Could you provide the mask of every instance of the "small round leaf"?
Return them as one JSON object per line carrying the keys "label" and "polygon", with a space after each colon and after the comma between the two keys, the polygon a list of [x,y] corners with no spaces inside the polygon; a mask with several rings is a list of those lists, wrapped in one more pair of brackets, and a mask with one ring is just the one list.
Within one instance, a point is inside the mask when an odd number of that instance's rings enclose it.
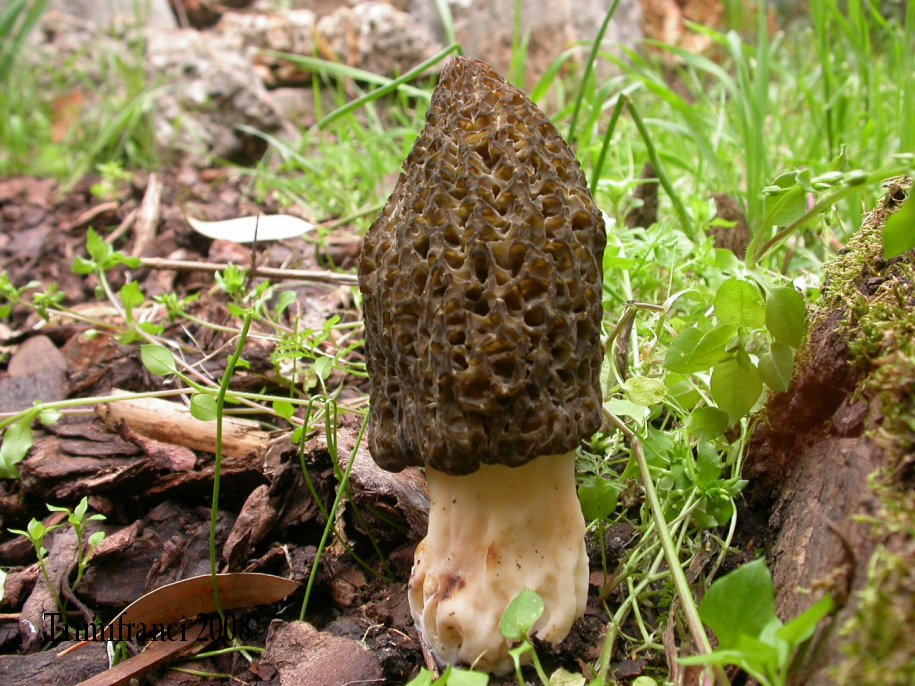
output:
{"label": "small round leaf", "polygon": [[761,394],[763,385],[760,376],[756,369],[748,359],[744,360],[738,357],[727,360],[715,366],[712,372],[710,387],[712,397],[719,408],[727,413],[730,424],[736,423],[752,409]]}
{"label": "small round leaf", "polygon": [[730,279],[720,286],[716,295],[715,304],[715,312],[718,319],[722,324],[729,324],[750,329],[762,328],[765,323],[766,308],[759,290],[756,286],[748,282],[735,279]]}
{"label": "small round leaf", "polygon": [[192,395],[190,409],[192,416],[201,421],[215,421],[217,417],[217,407],[216,398],[210,394],[198,394]]}
{"label": "small round leaf", "polygon": [[792,287],[783,287],[774,290],[770,293],[766,303],[766,315],[765,320],[766,326],[775,340],[795,348],[800,345],[806,324],[806,310],[803,296]]}
{"label": "small round leaf", "polygon": [[500,626],[500,631],[503,637],[510,640],[522,640],[529,634],[533,627],[544,611],[545,607],[543,600],[537,593],[525,587],[511,602],[502,615]]}
{"label": "small round leaf", "polygon": [[142,345],[140,350],[142,363],[149,372],[155,376],[167,376],[176,372],[176,366],[174,358],[171,352],[164,346],[152,344]]}
{"label": "small round leaf", "polygon": [[690,435],[702,440],[710,440],[722,435],[729,425],[728,414],[720,409],[715,407],[704,407],[694,410],[691,414],[688,423],[687,428]]}

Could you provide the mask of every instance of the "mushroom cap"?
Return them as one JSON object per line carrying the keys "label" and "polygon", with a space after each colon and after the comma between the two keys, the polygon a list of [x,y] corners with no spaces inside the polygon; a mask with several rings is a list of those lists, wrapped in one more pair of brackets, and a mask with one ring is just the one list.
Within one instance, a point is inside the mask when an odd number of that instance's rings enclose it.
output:
{"label": "mushroom cap", "polygon": [[604,222],[591,197],[577,159],[549,120],[528,98],[482,61],[457,56],[446,64],[432,98],[425,127],[408,156],[390,199],[366,234],[358,268],[366,335],[366,364],[370,379],[369,448],[378,465],[391,470],[426,464],[451,475],[472,473],[481,463],[520,466],[541,455],[566,453],[600,428],[600,384],[601,262],[606,240]]}

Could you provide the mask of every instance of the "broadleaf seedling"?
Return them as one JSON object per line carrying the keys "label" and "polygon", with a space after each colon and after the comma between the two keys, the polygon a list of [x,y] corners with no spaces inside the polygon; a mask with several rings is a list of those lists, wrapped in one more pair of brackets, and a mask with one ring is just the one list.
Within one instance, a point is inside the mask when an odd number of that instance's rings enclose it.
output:
{"label": "broadleaf seedling", "polygon": [[532,630],[534,625],[543,613],[545,608],[542,598],[535,592],[525,587],[508,606],[503,613],[500,624],[500,632],[507,639],[515,641],[524,640]]}
{"label": "broadleaf seedling", "polygon": [[739,350],[735,356],[716,365],[712,371],[710,386],[711,394],[719,409],[727,413],[731,424],[735,424],[742,417],[749,413],[759,398],[763,388],[762,378],[744,350]]}
{"label": "broadleaf seedling", "polygon": [[729,279],[720,286],[717,292],[715,300],[715,313],[720,323],[751,329],[761,328],[765,322],[766,307],[757,287],[748,282],[737,279]]}
{"label": "broadleaf seedling", "polygon": [[192,416],[199,420],[208,422],[216,420],[218,415],[217,406],[217,401],[214,395],[207,393],[196,393],[191,398],[190,411]]}
{"label": "broadleaf seedling", "polygon": [[17,466],[27,455],[32,445],[31,414],[27,415],[10,425],[3,434],[3,440],[0,446],[0,478],[16,479],[19,475]]}
{"label": "broadleaf seedling", "polygon": [[680,663],[686,665],[737,665],[764,686],[784,686],[787,682],[790,665],[797,648],[813,635],[817,625],[833,608],[832,600],[827,595],[785,626],[775,614],[775,595],[772,577],[763,559],[758,559],[718,579],[711,585],[700,606],[700,618],[718,637],[718,649],[707,655],[698,655],[679,659]]}

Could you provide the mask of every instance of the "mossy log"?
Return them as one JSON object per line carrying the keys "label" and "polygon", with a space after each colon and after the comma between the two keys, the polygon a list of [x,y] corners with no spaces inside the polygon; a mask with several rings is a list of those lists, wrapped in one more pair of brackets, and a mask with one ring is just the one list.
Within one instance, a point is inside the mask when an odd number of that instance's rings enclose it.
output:
{"label": "mossy log", "polygon": [[794,664],[792,683],[814,686],[828,684],[915,684],[915,640],[911,634],[915,611],[915,320],[915,250],[888,261],[883,256],[883,226],[909,193],[912,181],[900,178],[887,184],[886,193],[842,254],[828,267],[822,300],[813,311],[789,390],[772,398],[753,437],[747,462],[749,512],[768,518],[763,538],[777,589],[777,608],[782,620],[791,619],[828,592],[839,607],[836,615],[822,624],[807,652]]}

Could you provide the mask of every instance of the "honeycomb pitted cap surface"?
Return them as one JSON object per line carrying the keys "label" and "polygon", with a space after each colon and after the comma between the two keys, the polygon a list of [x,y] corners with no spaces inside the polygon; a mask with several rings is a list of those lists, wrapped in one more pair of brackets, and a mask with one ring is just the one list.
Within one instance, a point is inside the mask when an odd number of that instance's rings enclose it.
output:
{"label": "honeycomb pitted cap surface", "polygon": [[577,159],[545,115],[524,95],[483,62],[458,56],[447,63],[433,94],[424,129],[407,158],[392,195],[366,235],[358,267],[366,332],[366,362],[370,380],[369,448],[378,465],[391,470],[424,464],[453,475],[472,473],[482,463],[519,466],[539,456],[570,451],[600,427],[600,384],[601,261],[606,239],[602,216],[592,200]]}

